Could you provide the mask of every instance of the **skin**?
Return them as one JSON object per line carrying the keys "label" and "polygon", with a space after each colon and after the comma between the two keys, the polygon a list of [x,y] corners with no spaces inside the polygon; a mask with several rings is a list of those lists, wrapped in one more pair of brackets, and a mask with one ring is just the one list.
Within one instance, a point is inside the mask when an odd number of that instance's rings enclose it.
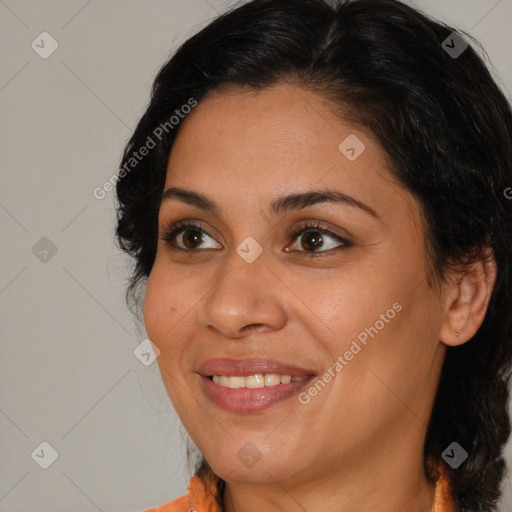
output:
{"label": "skin", "polygon": [[[162,203],[159,214],[160,237],[170,219],[200,221],[204,239],[187,252],[174,250],[169,242],[159,240],[155,263],[147,283],[144,313],[147,334],[161,352],[157,360],[167,392],[188,433],[218,475],[228,482],[225,498],[225,511],[331,511],[430,512],[435,488],[426,481],[422,465],[424,440],[447,345],[459,345],[470,339],[483,320],[494,281],[495,263],[478,262],[464,275],[449,275],[438,291],[427,285],[427,254],[421,210],[410,193],[393,182],[386,167],[383,149],[369,134],[334,114],[332,106],[312,91],[284,83],[259,91],[236,89],[218,91],[201,102],[184,121],[170,156],[165,187],[179,187],[205,194],[223,209],[219,217],[175,198]],[[364,329],[372,326],[396,302],[403,307],[306,406],[293,397],[258,413],[234,413],[219,408],[205,395],[196,369],[209,358],[265,356],[308,368],[321,376]],[[352,205],[321,203],[271,216],[267,209],[273,200],[282,195],[320,189],[336,189],[373,208],[379,219]],[[323,227],[350,240],[353,245],[341,251],[338,239],[323,234],[324,245],[316,248],[317,258],[308,253],[308,232],[294,239],[292,232],[307,221],[317,221]],[[354,161],[349,161],[337,147],[351,133],[365,143],[366,150]],[[235,250],[250,235],[264,250],[253,263],[247,263]],[[249,469],[236,455],[250,441],[262,457]],[[173,244],[182,248],[188,232],[181,231]]]}

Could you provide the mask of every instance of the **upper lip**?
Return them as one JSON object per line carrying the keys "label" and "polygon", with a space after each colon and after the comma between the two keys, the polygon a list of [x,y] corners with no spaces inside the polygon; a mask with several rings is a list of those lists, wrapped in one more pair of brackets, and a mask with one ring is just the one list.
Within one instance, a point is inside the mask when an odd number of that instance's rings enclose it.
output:
{"label": "upper lip", "polygon": [[298,366],[272,359],[261,357],[253,357],[244,359],[224,358],[220,358],[210,359],[202,363],[199,367],[197,371],[201,375],[209,377],[213,375],[228,376],[248,376],[258,374],[268,374],[273,373],[282,375],[303,376],[315,375],[315,372]]}

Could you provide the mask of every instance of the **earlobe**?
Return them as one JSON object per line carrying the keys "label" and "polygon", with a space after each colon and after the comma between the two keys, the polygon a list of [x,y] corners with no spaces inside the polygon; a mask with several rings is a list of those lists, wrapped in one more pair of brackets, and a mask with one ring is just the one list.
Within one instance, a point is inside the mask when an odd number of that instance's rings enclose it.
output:
{"label": "earlobe", "polygon": [[485,317],[496,279],[497,269],[494,257],[490,256],[484,260],[480,260],[466,268],[462,277],[454,278],[445,293],[445,316],[439,336],[440,341],[450,346],[456,346],[461,345],[473,337],[483,322]]}

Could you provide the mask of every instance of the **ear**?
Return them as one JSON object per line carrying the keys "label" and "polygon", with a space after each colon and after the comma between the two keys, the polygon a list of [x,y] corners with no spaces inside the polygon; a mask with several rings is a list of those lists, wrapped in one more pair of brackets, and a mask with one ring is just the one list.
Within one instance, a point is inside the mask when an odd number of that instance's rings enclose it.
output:
{"label": "ear", "polygon": [[445,317],[440,332],[440,341],[449,346],[456,346],[461,345],[473,337],[483,322],[496,280],[497,266],[492,251],[486,257],[468,266],[461,272],[456,272],[448,279],[444,296]]}

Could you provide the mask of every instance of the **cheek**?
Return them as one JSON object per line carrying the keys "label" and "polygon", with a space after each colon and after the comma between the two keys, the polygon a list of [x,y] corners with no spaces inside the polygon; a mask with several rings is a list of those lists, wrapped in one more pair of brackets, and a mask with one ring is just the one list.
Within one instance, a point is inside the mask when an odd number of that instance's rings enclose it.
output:
{"label": "cheek", "polygon": [[[437,320],[433,314],[435,303],[425,282],[420,280],[422,267],[412,265],[395,274],[390,271],[393,266],[376,264],[367,265],[363,274],[357,270],[339,276],[339,286],[330,285],[323,296],[316,289],[315,312],[322,322],[312,318],[312,325],[324,331],[324,324],[331,331],[325,336],[318,338],[334,359],[340,356],[349,361],[342,371],[343,377],[336,381],[345,390],[357,382],[367,381],[367,367],[372,368],[382,373],[390,383],[397,383],[397,388],[402,390],[408,380],[401,369],[410,367],[410,362],[419,359],[428,367],[431,362],[435,348]],[[420,282],[420,287],[415,283],[415,279]]]}
{"label": "cheek", "polygon": [[145,292],[143,315],[145,328],[148,335],[152,342],[159,346],[157,332],[158,334],[158,320],[161,316],[157,310],[161,303],[157,300],[159,293],[158,284],[152,272],[148,279]]}
{"label": "cheek", "polygon": [[147,281],[144,303],[144,324],[149,339],[161,350],[157,361],[165,388],[174,406],[180,415],[183,407],[183,398],[179,392],[184,383],[176,384],[181,378],[179,370],[181,355],[180,348],[180,337],[176,335],[176,326],[182,327],[180,319],[183,315],[178,306],[181,294],[175,291],[179,288],[174,281],[170,283],[166,272],[161,272],[158,266],[154,267]]}
{"label": "cheek", "polygon": [[399,289],[399,284],[391,279],[389,273],[385,273],[371,264],[366,264],[363,272],[355,266],[351,268],[346,268],[334,275],[322,286],[311,287],[311,283],[304,282],[301,289],[308,289],[310,293],[308,301],[314,314],[313,320],[322,332],[325,331],[333,352],[337,355],[344,352],[356,336],[379,320],[380,316],[390,309],[400,296]]}
{"label": "cheek", "polygon": [[177,314],[177,309],[176,287],[170,285],[165,278],[155,267],[148,278],[146,287],[143,312],[146,331],[152,342],[162,350],[166,340],[172,333],[172,327],[178,321]]}
{"label": "cheek", "polygon": [[164,372],[171,372],[175,379],[180,375],[184,376],[183,368],[188,368],[192,366],[190,359],[193,353],[190,349],[196,328],[198,303],[201,295],[193,285],[193,281],[182,272],[179,278],[180,273],[157,261],[147,281],[145,294],[143,314],[145,327],[148,337],[160,350],[160,354],[157,360],[165,380]]}

